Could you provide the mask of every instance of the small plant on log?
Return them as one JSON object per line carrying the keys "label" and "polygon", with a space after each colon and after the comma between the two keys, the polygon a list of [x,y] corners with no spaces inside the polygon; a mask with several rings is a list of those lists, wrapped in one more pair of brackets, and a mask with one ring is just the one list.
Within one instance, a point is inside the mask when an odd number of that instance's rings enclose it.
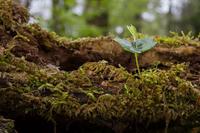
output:
{"label": "small plant on log", "polygon": [[152,38],[146,37],[141,39],[137,39],[138,33],[135,27],[131,25],[129,26],[127,26],[128,31],[129,30],[133,37],[133,41],[131,41],[131,42],[125,39],[122,39],[118,37],[117,36],[114,40],[120,44],[120,47],[121,45],[123,49],[134,54],[135,58],[136,65],[139,76],[140,74],[140,70],[138,60],[138,54],[142,53],[149,50],[155,46],[156,44],[156,43]]}

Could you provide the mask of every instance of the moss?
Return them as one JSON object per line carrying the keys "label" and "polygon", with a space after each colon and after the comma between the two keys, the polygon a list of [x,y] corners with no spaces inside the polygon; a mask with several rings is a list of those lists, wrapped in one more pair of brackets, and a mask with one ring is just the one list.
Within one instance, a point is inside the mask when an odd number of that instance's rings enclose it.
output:
{"label": "moss", "polygon": [[[47,119],[56,125],[57,123],[66,124],[66,122],[75,120],[83,121],[87,120],[96,124],[111,125],[115,126],[119,123],[127,124],[140,124],[145,125],[159,123],[166,123],[166,128],[171,121],[184,125],[189,121],[199,121],[199,117],[195,119],[195,116],[199,116],[199,95],[195,93],[194,89],[198,90],[199,86],[191,82],[184,75],[190,72],[188,67],[185,63],[172,64],[163,69],[155,68],[145,68],[139,77],[133,73],[127,71],[125,67],[117,66],[122,63],[119,59],[125,60],[130,56],[114,43],[110,37],[90,38],[85,38],[73,41],[57,36],[55,33],[44,30],[37,24],[27,24],[28,17],[28,13],[14,2],[0,0],[0,25],[4,26],[3,32],[7,34],[6,30],[14,32],[12,35],[8,34],[9,38],[0,48],[0,81],[1,85],[0,94],[0,112],[14,114],[18,117],[33,115]],[[176,34],[172,37],[158,37],[154,39],[164,47],[177,47],[189,45],[195,47],[199,47],[199,40],[195,39],[189,34],[187,35],[183,34],[180,36]],[[70,58],[77,56],[76,61],[83,60],[78,57],[89,56],[82,63],[78,69],[70,72],[62,71],[55,67],[50,67],[46,64],[56,61],[58,59],[48,60],[51,55],[55,55],[56,51],[59,55],[59,61],[64,64],[70,64]],[[29,54],[33,57],[43,60],[38,64],[35,60],[29,60],[26,58]],[[109,61],[98,61],[98,59],[107,59]],[[67,55],[60,52],[74,55],[65,57]],[[165,64],[161,60],[160,64]],[[16,16],[19,12],[19,17]],[[22,54],[17,54],[21,52],[22,50]],[[42,64],[41,62],[46,61]]]}
{"label": "moss", "polygon": [[13,120],[2,118],[4,117],[0,116],[0,132],[3,133],[13,133],[17,132],[15,131],[14,122]]}
{"label": "moss", "polygon": [[[111,120],[114,118],[121,121],[127,121],[138,120],[141,122],[149,121],[153,122],[158,121],[161,119],[166,120],[178,120],[176,119],[187,120],[191,116],[190,112],[198,112],[198,108],[196,105],[197,95],[191,90],[195,87],[190,82],[182,78],[181,75],[186,70],[187,66],[183,64],[172,65],[169,70],[150,69],[142,72],[140,78],[127,72],[124,68],[117,68],[102,61],[98,62],[86,63],[77,70],[67,74],[52,68],[43,67],[39,67],[20,58],[17,58],[9,55],[10,59],[3,61],[10,65],[6,66],[12,68],[9,76],[13,85],[25,91],[20,93],[26,93],[31,94],[36,97],[40,97],[49,107],[49,113],[41,113],[45,112],[39,109],[38,113],[51,120],[56,118],[57,115],[61,115],[68,119],[96,119],[100,118],[104,120]],[[16,72],[21,72],[21,77],[19,79]],[[23,72],[25,76],[22,76]],[[2,56],[1,60],[3,60]]]}
{"label": "moss", "polygon": [[0,19],[1,23],[4,23],[2,24],[8,27],[11,27],[13,22],[12,13],[12,4],[13,4],[12,0],[6,0],[8,1],[1,0],[0,3],[1,7],[0,5]]}
{"label": "moss", "polygon": [[[55,32],[48,32],[48,31],[43,29],[37,24],[32,24],[28,25],[25,25],[23,26],[24,30],[30,33],[41,42],[38,42],[42,45],[43,45],[47,48],[51,49],[53,47],[52,45],[63,46],[64,42],[66,42],[70,40],[71,39],[65,38],[67,37],[62,37],[58,36]],[[23,32],[22,34],[24,34]]]}
{"label": "moss", "polygon": [[26,9],[15,2],[11,0],[5,0],[7,1],[1,0],[0,1],[0,23],[2,23],[5,27],[14,31],[18,28],[16,27],[20,25],[19,24],[27,23],[29,18],[29,14],[27,10],[28,9]]}
{"label": "moss", "polygon": [[[144,71],[140,79],[137,79],[132,75],[127,72],[122,68],[117,68],[113,67],[101,62],[97,63],[88,63],[84,65],[78,70],[73,72],[68,75],[60,89],[56,88],[57,84],[50,84],[58,80],[55,78],[50,82],[49,78],[44,68],[44,72],[40,71],[44,75],[33,75],[45,83],[39,86],[35,86],[33,90],[37,90],[40,94],[40,96],[47,96],[47,99],[53,99],[52,103],[52,107],[54,112],[59,113],[64,111],[67,116],[74,117],[79,115],[87,119],[92,118],[102,117],[105,119],[110,119],[114,117],[119,119],[126,118],[134,118],[139,116],[142,117],[141,120],[150,119],[161,119],[152,116],[159,116],[165,117],[165,113],[169,110],[173,111],[174,115],[186,114],[184,113],[178,113],[183,111],[187,108],[194,111],[193,103],[196,101],[190,101],[190,97],[194,96],[190,89],[193,87],[190,82],[186,81],[178,76],[184,69],[185,65],[179,65],[173,66],[169,71],[159,70],[154,70]],[[84,103],[74,95],[77,93],[89,94],[88,92],[95,95],[95,99],[92,99]],[[100,89],[102,94],[91,92],[90,86],[99,85],[99,89],[105,87],[100,83],[107,81],[110,86],[105,86],[108,88]],[[116,89],[120,91],[117,93],[113,93],[106,89],[111,89],[113,83],[120,81],[122,83],[117,83],[115,90]],[[68,95],[63,100],[63,93],[66,91]],[[154,112],[157,108],[156,112],[161,115],[155,115]],[[122,112],[118,113],[120,109]],[[185,103],[183,99],[186,99]],[[82,104],[80,107],[80,102]],[[76,111],[79,110],[79,113]],[[126,88],[124,87],[126,84]],[[158,108],[160,111],[159,113]]]}
{"label": "moss", "polygon": [[173,35],[170,37],[158,37],[160,36],[155,37],[155,40],[159,43],[164,44],[163,46],[175,47],[186,46],[198,46],[196,47],[200,46],[200,42],[199,41],[197,37],[196,39],[193,35],[192,37],[192,32],[187,33],[189,34],[184,34],[182,31],[181,34],[179,34],[174,32],[170,33]]}
{"label": "moss", "polygon": [[[134,78],[134,75],[130,75],[125,70],[124,73],[120,73],[122,78],[106,79],[103,78],[104,74],[108,75],[108,69],[113,77],[113,73],[116,73],[123,70],[114,68],[114,67],[100,63],[89,63],[84,65],[77,72],[90,70],[87,76],[91,79],[92,84],[100,84],[102,80],[107,80],[112,83],[114,81],[120,79],[121,83],[118,84],[116,89],[120,90],[120,93],[109,93],[105,88],[100,91],[105,92],[96,96],[94,92],[95,99],[90,100],[83,103],[79,100],[78,101],[74,99],[74,95],[71,95],[75,101],[67,100],[62,101],[58,102],[62,105],[63,110],[68,117],[76,117],[86,119],[93,119],[97,120],[99,118],[106,120],[116,119],[128,122],[128,121],[139,120],[140,122],[151,121],[158,121],[161,119],[167,120],[188,119],[190,115],[189,111],[198,112],[198,110],[195,106],[195,94],[191,90],[193,87],[190,82],[183,79],[178,76],[184,69],[185,65],[182,64],[173,66],[169,71],[159,70],[151,70],[143,72],[141,79]],[[89,87],[84,87],[80,85],[76,85],[76,87],[71,89],[72,93],[76,90],[77,86],[82,87],[85,91]],[[62,109],[57,106],[55,108],[53,112],[59,113]],[[69,107],[68,103],[72,103],[72,107]],[[103,65],[105,69],[101,69]],[[78,79],[73,79],[74,82]],[[98,76],[96,78],[95,73]],[[75,82],[79,84],[81,82]],[[90,69],[87,67],[90,66]],[[110,89],[111,87],[106,88]]]}

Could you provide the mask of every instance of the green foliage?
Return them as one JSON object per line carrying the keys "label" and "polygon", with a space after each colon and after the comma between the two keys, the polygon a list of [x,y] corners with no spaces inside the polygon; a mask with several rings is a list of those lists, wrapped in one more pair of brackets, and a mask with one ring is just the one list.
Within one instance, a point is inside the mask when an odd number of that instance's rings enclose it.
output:
{"label": "green foliage", "polygon": [[117,38],[113,39],[120,44],[124,50],[128,51],[135,54],[136,64],[138,71],[138,72],[140,76],[140,71],[138,61],[138,55],[136,54],[141,53],[142,53],[149,50],[149,49],[153,48],[156,44],[157,43],[152,40],[154,39],[149,38],[137,39],[136,41],[136,37],[138,33],[135,27],[131,25],[132,26],[127,26],[128,29],[132,35],[134,39],[133,38],[133,42],[130,42],[124,39]]}
{"label": "green foliage", "polygon": [[154,39],[149,38],[137,39],[136,41],[130,42],[124,39],[121,39],[117,37],[118,38],[113,39],[121,45],[119,46],[122,46],[124,50],[125,50],[132,53],[142,53],[147,51],[155,46],[156,42],[154,41],[152,40]]}
{"label": "green foliage", "polygon": [[126,50],[132,53],[142,53],[149,50],[149,49],[153,48],[156,44],[157,43],[152,40],[154,39],[149,38],[137,39],[136,41],[137,32],[135,27],[133,26],[129,26],[127,27],[128,29],[131,33],[134,39],[133,42],[129,42],[129,41],[123,39],[117,38],[113,39],[116,41]]}
{"label": "green foliage", "polygon": [[[122,33],[118,33],[122,36],[128,36],[128,31],[124,30],[125,29],[124,25],[134,24],[140,32],[147,33],[153,35],[155,34],[164,35],[168,34],[168,31],[174,31],[179,32],[183,30],[184,32],[193,31],[196,36],[199,32],[199,21],[198,17],[199,13],[199,0],[183,1],[180,2],[180,7],[175,10],[170,10],[175,8],[176,5],[168,3],[171,9],[167,12],[161,12],[156,9],[163,9],[163,5],[161,0],[142,0],[138,1],[122,0],[94,0],[92,1],[88,0],[84,0],[83,4],[78,4],[76,0],[53,0],[52,3],[52,11],[51,9],[52,17],[48,20],[43,22],[44,26],[60,35],[71,37],[93,36],[106,35],[110,33],[116,32],[116,27],[121,27],[122,29]],[[79,15],[73,10],[79,6],[83,9]],[[6,20],[9,14],[5,14],[1,19]],[[146,19],[143,18],[143,13],[149,13]],[[175,13],[175,11],[179,12],[180,14]],[[7,6],[3,5],[2,8]],[[9,10],[11,9],[7,8],[8,12]],[[10,22],[6,23],[9,24]]]}
{"label": "green foliage", "polygon": [[155,40],[154,42],[152,38],[142,38],[144,39],[139,39],[132,43],[134,44],[132,45],[134,48],[135,49],[138,51],[140,52],[138,53],[142,53],[147,51],[153,48],[156,44]]}
{"label": "green foliage", "polygon": [[[52,13],[52,17],[47,24],[50,29],[61,35],[66,35],[70,37],[91,36],[96,36],[108,34],[110,31],[114,32],[116,27],[119,26],[128,25],[126,24],[134,23],[138,28],[140,25],[140,16],[142,12],[143,11],[144,11],[149,1],[145,0],[137,1],[119,0],[116,2],[115,0],[111,0],[107,1],[108,0],[94,1],[86,0],[83,5],[81,5],[84,9],[82,13],[83,14],[78,14],[78,15],[74,13],[74,9],[77,5],[76,0],[64,1],[62,5],[61,2],[53,0],[53,4]],[[125,7],[128,10],[124,10]],[[120,14],[123,12],[123,15]]]}
{"label": "green foliage", "polygon": [[136,48],[135,50],[135,47],[132,42],[130,42],[127,40],[116,37],[114,40],[119,43],[117,44],[121,44],[119,45],[122,46],[123,49],[129,52],[134,53],[141,53],[139,50],[138,52]]}
{"label": "green foliage", "polygon": [[132,35],[133,37],[133,41],[136,41],[137,35],[138,34],[136,28],[132,25],[128,26],[127,27],[127,28]]}
{"label": "green foliage", "polygon": [[[110,3],[110,9],[109,7],[110,13],[109,11],[110,16],[109,21],[112,33],[113,32],[117,26],[122,26],[120,27],[127,28],[123,26],[125,25],[129,25],[133,23],[140,31],[141,29],[141,13],[147,9],[148,0],[133,1],[127,0],[118,0],[116,3],[116,0],[111,0]],[[124,31],[124,35],[127,35],[130,34],[126,31]]]}
{"label": "green foliage", "polygon": [[185,32],[194,31],[192,32],[196,35],[198,35],[200,31],[200,27],[199,25],[200,21],[199,17],[200,13],[200,1],[198,0],[189,0],[191,1],[187,1],[182,7],[181,12],[182,10],[181,15],[181,19],[174,22],[174,23],[180,27],[179,29],[184,31]]}

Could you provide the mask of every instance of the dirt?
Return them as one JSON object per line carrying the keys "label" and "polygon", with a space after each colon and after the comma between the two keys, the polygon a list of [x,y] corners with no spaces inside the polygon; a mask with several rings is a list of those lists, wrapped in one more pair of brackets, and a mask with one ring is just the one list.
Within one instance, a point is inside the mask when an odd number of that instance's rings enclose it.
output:
{"label": "dirt", "polygon": [[[200,104],[200,42],[198,38],[175,35],[171,37],[153,37],[158,44],[155,48],[143,54],[139,55],[139,63],[142,70],[141,76],[137,74],[136,67],[131,54],[123,50],[113,39],[113,37],[81,38],[76,40],[72,40],[56,35],[56,33],[46,31],[36,24],[28,24],[29,14],[25,8],[11,0],[0,0],[0,100],[0,115],[4,116],[15,121],[15,127],[18,133],[41,133],[46,132],[53,133],[76,132],[114,132],[118,133],[127,132],[160,132],[189,131],[194,130],[198,132],[200,124],[199,110]],[[4,131],[0,121],[0,130]],[[7,132],[12,133],[14,130]]]}

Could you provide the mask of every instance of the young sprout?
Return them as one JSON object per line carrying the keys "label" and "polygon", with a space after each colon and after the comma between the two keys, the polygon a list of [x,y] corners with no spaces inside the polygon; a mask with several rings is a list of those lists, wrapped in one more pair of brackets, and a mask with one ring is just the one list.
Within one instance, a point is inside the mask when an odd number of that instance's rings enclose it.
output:
{"label": "young sprout", "polygon": [[142,53],[149,50],[155,46],[156,44],[156,43],[152,38],[146,37],[141,39],[137,39],[137,35],[138,35],[136,28],[134,26],[130,25],[131,26],[127,26],[127,28],[132,35],[133,37],[133,41],[129,42],[128,40],[122,39],[118,37],[117,36],[114,40],[119,43],[122,48],[127,51],[134,54],[135,58],[136,65],[139,76],[140,74],[140,70],[138,60],[138,54]]}

